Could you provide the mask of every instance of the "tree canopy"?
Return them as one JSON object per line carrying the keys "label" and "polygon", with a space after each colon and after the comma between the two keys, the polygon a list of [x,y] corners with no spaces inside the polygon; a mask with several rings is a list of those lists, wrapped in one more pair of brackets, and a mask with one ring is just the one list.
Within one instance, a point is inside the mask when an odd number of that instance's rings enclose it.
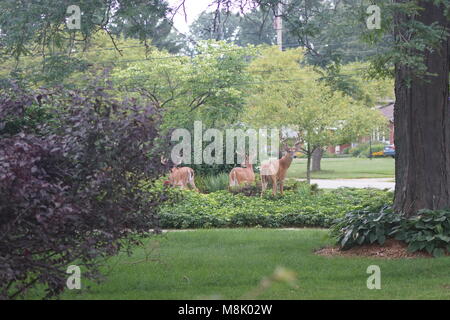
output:
{"label": "tree canopy", "polygon": [[[365,105],[342,92],[332,90],[327,84],[320,80],[321,75],[315,71],[313,67],[301,64],[304,60],[304,49],[293,49],[280,52],[275,46],[265,50],[260,57],[250,63],[249,71],[260,72],[260,76],[254,76],[257,80],[251,88],[251,93],[247,98],[246,120],[254,124],[265,127],[289,128],[297,132],[298,136],[304,143],[303,151],[310,159],[314,151],[320,147],[350,142],[361,136],[367,135],[375,128],[382,126],[385,122],[381,114],[376,110]],[[308,180],[309,178],[309,163],[308,165]]]}

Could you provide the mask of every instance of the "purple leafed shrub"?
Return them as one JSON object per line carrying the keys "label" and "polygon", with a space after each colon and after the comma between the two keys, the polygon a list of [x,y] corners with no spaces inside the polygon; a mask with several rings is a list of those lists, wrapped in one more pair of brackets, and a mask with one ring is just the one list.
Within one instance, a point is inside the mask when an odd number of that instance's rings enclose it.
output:
{"label": "purple leafed shrub", "polygon": [[[83,278],[99,279],[98,267],[103,259],[136,245],[152,230],[158,230],[157,207],[167,199],[166,192],[148,192],[149,188],[141,188],[143,180],[150,185],[166,171],[159,159],[167,148],[168,139],[159,135],[160,113],[155,107],[136,100],[116,101],[109,96],[105,88],[93,87],[82,92],[68,91],[60,88],[52,91],[25,92],[16,87],[12,90],[5,90],[0,93],[0,128],[14,127],[16,132],[0,134],[0,299],[13,299],[23,296],[31,288],[45,288],[44,298],[48,298],[60,294],[65,287],[67,278],[66,270],[69,265],[74,264],[83,267]],[[45,121],[37,125],[33,121],[33,130],[28,126],[19,127],[27,108],[41,108],[52,111],[51,117],[44,117]]]}

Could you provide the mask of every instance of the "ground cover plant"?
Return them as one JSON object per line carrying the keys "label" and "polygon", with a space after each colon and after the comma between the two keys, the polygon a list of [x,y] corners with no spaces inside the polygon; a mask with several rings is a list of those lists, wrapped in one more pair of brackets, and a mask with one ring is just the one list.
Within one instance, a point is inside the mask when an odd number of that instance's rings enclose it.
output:
{"label": "ground cover plant", "polygon": [[205,194],[189,191],[184,191],[182,200],[176,203],[163,206],[159,212],[161,227],[171,229],[200,228],[260,227],[270,228],[287,227],[321,227],[326,228],[331,226],[336,218],[341,217],[350,211],[361,210],[377,211],[388,203],[392,203],[392,193],[387,191],[370,189],[345,189],[315,192],[309,187],[304,187],[294,190],[288,190],[284,196],[278,196],[274,197],[268,194],[262,198],[259,197],[259,191],[257,196],[247,196],[243,194],[234,194],[227,191],[221,191]]}
{"label": "ground cover plant", "polygon": [[422,210],[416,215],[412,217],[408,217],[394,212],[391,207],[385,207],[379,212],[372,212],[365,210],[360,210],[346,214],[344,218],[338,219],[337,223],[332,227],[332,234],[341,248],[345,250],[360,245],[377,243],[383,246],[388,238],[394,238],[407,243],[409,252],[415,252],[423,250],[438,257],[450,252],[450,210],[440,210],[436,211],[426,210]]}

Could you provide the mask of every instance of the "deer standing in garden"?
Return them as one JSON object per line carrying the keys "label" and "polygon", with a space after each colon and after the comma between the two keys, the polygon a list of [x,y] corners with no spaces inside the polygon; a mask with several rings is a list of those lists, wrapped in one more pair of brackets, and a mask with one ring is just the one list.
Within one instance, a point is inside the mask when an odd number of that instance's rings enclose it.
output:
{"label": "deer standing in garden", "polygon": [[230,173],[229,176],[229,183],[230,187],[233,187],[238,186],[242,184],[252,184],[255,180],[255,172],[254,174],[252,160],[249,156],[245,156],[245,167],[234,168]]}
{"label": "deer standing in garden", "polygon": [[273,182],[272,183],[273,189],[273,195],[276,195],[277,191],[278,183],[281,195],[284,195],[284,181],[288,170],[294,158],[296,152],[300,151],[301,142],[297,142],[294,147],[290,148],[286,145],[284,145],[284,149],[286,153],[281,159],[275,160],[275,159],[264,162],[261,166],[261,175],[262,189],[261,196],[262,198],[264,193],[267,188],[269,181]]}
{"label": "deer standing in garden", "polygon": [[[196,191],[198,190],[195,184],[195,173],[193,169],[188,167],[177,167],[182,163],[176,163],[172,168],[169,177],[168,181],[171,187],[179,187],[182,189],[188,188],[188,185]],[[167,164],[167,160],[162,159],[162,164]]]}

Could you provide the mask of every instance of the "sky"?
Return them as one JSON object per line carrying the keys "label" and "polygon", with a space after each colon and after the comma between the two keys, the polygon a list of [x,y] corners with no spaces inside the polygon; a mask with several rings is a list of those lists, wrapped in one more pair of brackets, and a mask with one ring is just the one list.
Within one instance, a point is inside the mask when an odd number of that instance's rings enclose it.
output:
{"label": "sky", "polygon": [[[207,9],[209,4],[212,3],[212,0],[185,0],[185,4],[187,19],[187,24],[186,21],[185,16],[181,8],[175,17],[174,22],[175,27],[182,33],[187,33],[189,30],[189,26],[203,11]],[[180,0],[168,0],[171,7],[176,7],[180,4]]]}

